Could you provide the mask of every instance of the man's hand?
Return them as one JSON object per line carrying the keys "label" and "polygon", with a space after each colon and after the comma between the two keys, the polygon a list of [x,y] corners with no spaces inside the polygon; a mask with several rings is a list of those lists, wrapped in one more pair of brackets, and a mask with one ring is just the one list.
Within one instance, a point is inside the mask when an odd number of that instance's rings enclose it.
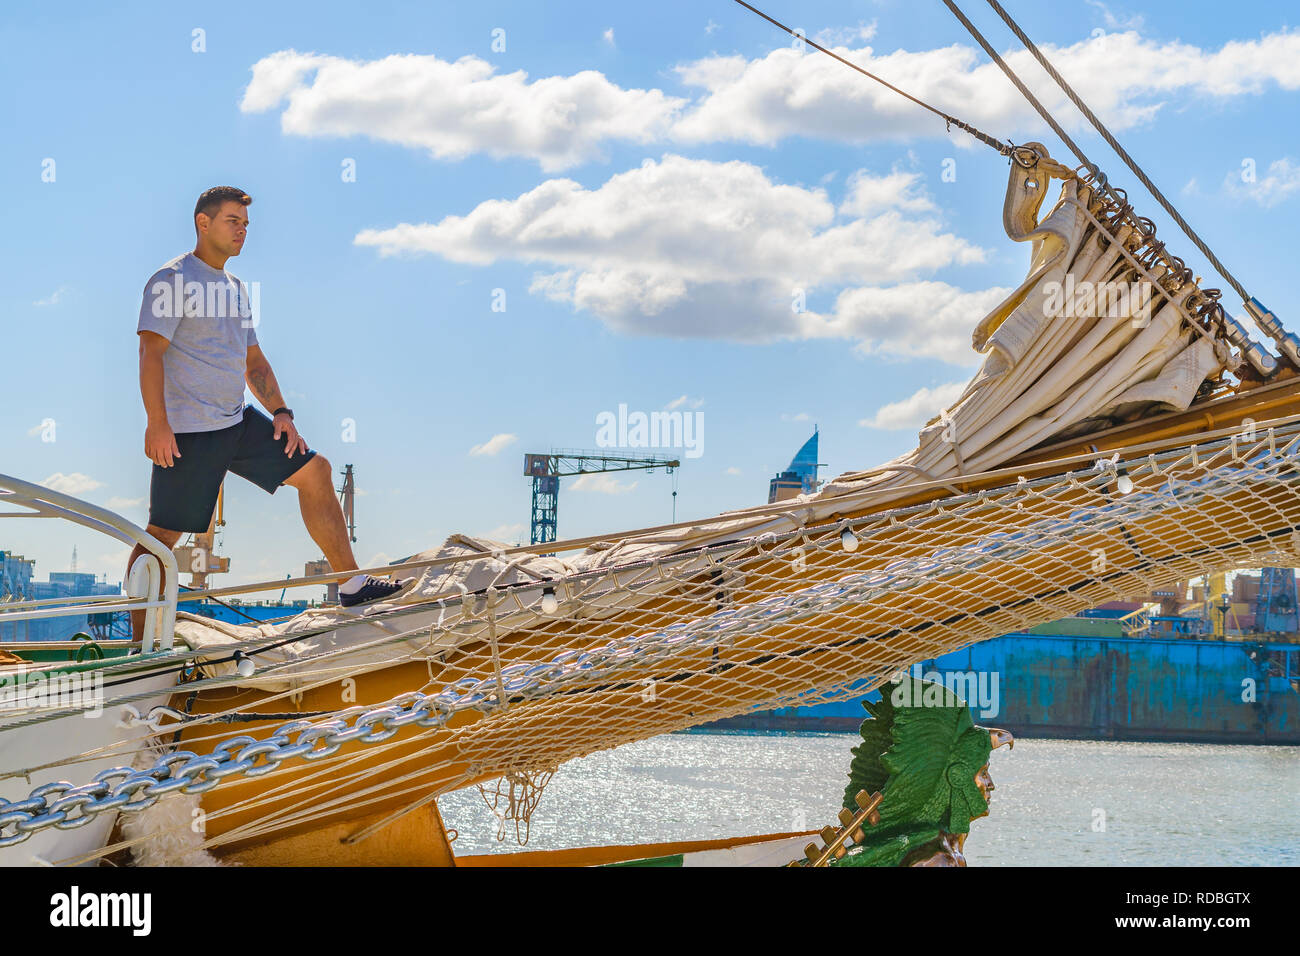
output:
{"label": "man's hand", "polygon": [[[245,380],[252,393],[267,410],[284,408],[286,405],[269,362],[258,345],[254,344],[247,347]],[[295,427],[291,414],[274,415],[274,440],[278,440],[282,434],[287,435],[286,454],[291,459],[295,453],[307,454],[308,446]]]}
{"label": "man's hand", "polygon": [[273,419],[275,429],[273,438],[278,440],[282,433],[288,436],[286,451],[287,457],[292,458],[295,452],[305,454],[308,449],[307,443],[299,434],[291,417],[287,414],[282,413]]}
{"label": "man's hand", "polygon": [[147,427],[145,437],[145,454],[154,463],[162,467],[173,467],[174,459],[181,457],[174,433],[166,421],[160,422],[150,422]]}

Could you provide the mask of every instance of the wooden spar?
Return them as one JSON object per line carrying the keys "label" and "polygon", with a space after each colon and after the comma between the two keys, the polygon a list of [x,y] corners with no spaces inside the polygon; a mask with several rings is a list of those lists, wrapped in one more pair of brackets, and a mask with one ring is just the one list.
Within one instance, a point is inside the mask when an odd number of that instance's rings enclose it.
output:
{"label": "wooden spar", "polygon": [[[346,745],[334,756],[310,763],[295,760],[260,778],[233,777],[202,796],[209,834],[240,848],[403,809],[421,798],[501,777],[510,770],[552,767],[577,756],[745,711],[767,700],[788,699],[833,680],[863,680],[861,692],[939,646],[949,651],[1020,628],[1045,613],[1063,616],[1125,593],[1199,574],[1207,562],[1247,564],[1300,525],[1300,497],[1288,481],[1230,489],[1192,513],[1177,505],[1136,514],[1121,526],[1086,529],[1074,540],[1046,545],[978,571],[955,570],[945,578],[943,592],[909,586],[732,639],[724,648],[687,647],[622,679],[592,678],[547,698],[519,701],[493,713],[461,712],[448,729],[405,728],[382,748]],[[708,591],[682,589],[572,630],[573,621],[552,621],[501,637],[499,664],[546,661],[560,646],[586,651],[670,622],[705,617],[717,608]],[[872,545],[851,555],[811,550],[799,569],[775,546],[758,546],[743,567],[766,595],[780,595],[844,574],[877,572],[893,560],[924,557],[935,547],[903,522],[873,527]],[[442,686],[493,671],[492,648],[484,641],[459,646],[444,664],[422,660],[354,676],[356,705],[378,705],[412,689]],[[999,526],[1008,536],[1097,501],[1097,491],[1077,487],[1046,503],[999,510]],[[282,711],[262,691],[199,693],[192,713]],[[308,712],[338,709],[341,687],[334,683],[306,691],[299,705]],[[943,535],[945,546],[971,547],[986,531],[955,520]],[[212,745],[200,738],[224,728],[198,725],[183,730],[180,747],[202,753]],[[1181,466],[1187,476],[1234,466],[1226,454],[1207,449],[1201,464]],[[1080,552],[1109,554],[1112,570],[1100,576],[1078,561]],[[284,720],[239,724],[239,732],[261,738]],[[658,691],[650,704],[642,694],[641,676],[656,679]],[[1253,541],[1234,522],[1239,514],[1251,514]],[[1152,491],[1151,475],[1138,475],[1138,485]]]}
{"label": "wooden spar", "polygon": [[[1234,393],[1195,403],[1184,411],[1173,411],[1077,437],[1038,446],[1014,458],[1004,467],[976,475],[944,479],[965,491],[995,484],[997,479],[1016,472],[1025,464],[1066,465],[1069,458],[1087,454],[1094,443],[1099,450],[1111,451],[1140,446],[1143,453],[1186,443],[1173,440],[1231,427],[1250,417],[1257,423],[1300,415],[1300,376],[1284,369],[1266,384],[1240,389]],[[380,575],[452,564],[465,559],[457,557],[408,562],[334,574],[321,574],[232,586],[180,595],[180,602],[327,583],[359,572]],[[526,554],[545,554],[581,550],[611,540],[689,530],[707,522],[694,520],[605,533],[504,549],[501,553],[507,559]],[[749,516],[756,520],[790,511],[789,501],[728,513],[709,520],[731,520]],[[846,472],[836,480],[849,481],[872,472]],[[886,507],[899,507],[898,499],[891,498]],[[844,514],[868,512],[845,509]],[[918,492],[925,482],[917,482]]]}

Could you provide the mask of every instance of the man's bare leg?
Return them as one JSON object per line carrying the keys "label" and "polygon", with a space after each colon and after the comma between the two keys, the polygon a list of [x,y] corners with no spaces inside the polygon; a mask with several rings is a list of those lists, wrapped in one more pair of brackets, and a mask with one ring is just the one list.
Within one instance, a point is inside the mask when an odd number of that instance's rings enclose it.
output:
{"label": "man's bare leg", "polygon": [[352,550],[342,509],[332,484],[332,472],[330,464],[324,456],[318,454],[284,482],[298,491],[299,505],[305,527],[335,572],[352,571],[359,569]]}
{"label": "man's bare leg", "polygon": [[[163,543],[169,549],[173,549],[183,532],[174,531],[150,524],[145,528],[148,533]],[[143,634],[146,611],[142,610],[134,610],[130,612],[133,639],[139,641]],[[125,590],[125,583],[129,578],[130,570],[139,556],[149,553],[143,546],[137,544],[130,555],[127,566],[127,575],[123,580]],[[162,596],[160,591],[157,596]]]}

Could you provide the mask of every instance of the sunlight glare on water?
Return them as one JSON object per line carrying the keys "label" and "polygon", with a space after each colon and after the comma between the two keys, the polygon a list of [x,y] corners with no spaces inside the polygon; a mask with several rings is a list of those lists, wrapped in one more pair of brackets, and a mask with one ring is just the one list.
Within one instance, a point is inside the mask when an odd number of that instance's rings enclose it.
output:
{"label": "sunlight glare on water", "polygon": [[[1300,865],[1300,748],[1020,739],[1012,752],[1003,747],[992,755],[991,771],[995,784],[990,816],[974,823],[965,851],[971,866],[1280,865]],[[835,821],[857,735],[684,733],[653,738],[567,763],[552,778],[534,815],[528,849],[706,839],[819,828]],[[513,826],[503,842],[496,840],[497,824],[475,788],[438,799],[446,824],[460,832],[453,849],[460,855],[516,851]]]}

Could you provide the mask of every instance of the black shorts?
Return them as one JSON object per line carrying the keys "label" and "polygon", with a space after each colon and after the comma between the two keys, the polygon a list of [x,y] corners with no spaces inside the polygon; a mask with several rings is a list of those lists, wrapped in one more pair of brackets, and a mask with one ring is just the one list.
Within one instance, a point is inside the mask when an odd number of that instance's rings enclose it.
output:
{"label": "black shorts", "polygon": [[221,484],[228,470],[273,494],[281,484],[317,454],[313,451],[286,456],[287,439],[283,432],[277,441],[274,437],[274,423],[252,406],[245,406],[242,421],[224,429],[174,434],[180,454],[171,467],[152,465],[149,523],[158,527],[180,532],[206,532],[211,522]]}

